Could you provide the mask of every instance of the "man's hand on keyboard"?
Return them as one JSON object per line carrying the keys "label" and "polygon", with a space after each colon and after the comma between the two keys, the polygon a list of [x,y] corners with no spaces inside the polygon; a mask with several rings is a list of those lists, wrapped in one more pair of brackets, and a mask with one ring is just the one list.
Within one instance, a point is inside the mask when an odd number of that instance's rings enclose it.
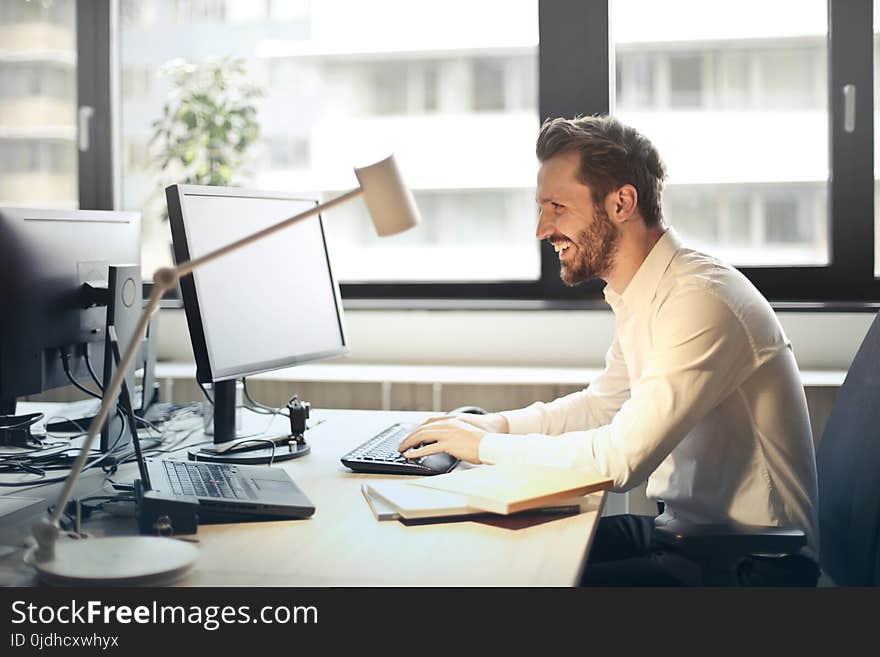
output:
{"label": "man's hand on keyboard", "polygon": [[468,413],[459,413],[457,414],[447,414],[430,418],[423,423],[423,426],[433,423],[453,419],[457,419],[472,425],[489,433],[509,433],[509,425],[507,419],[499,413],[490,413],[485,415]]}
{"label": "man's hand on keyboard", "polygon": [[428,443],[405,454],[409,458],[416,458],[444,452],[469,463],[481,463],[479,456],[479,449],[480,441],[487,431],[469,422],[465,422],[461,416],[441,418],[427,422],[419,427],[405,438],[398,448],[401,453],[424,443]]}

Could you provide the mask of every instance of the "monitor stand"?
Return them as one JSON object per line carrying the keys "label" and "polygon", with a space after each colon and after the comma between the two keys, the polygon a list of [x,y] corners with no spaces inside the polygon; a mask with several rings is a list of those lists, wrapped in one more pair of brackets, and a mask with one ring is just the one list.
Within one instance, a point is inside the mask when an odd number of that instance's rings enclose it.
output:
{"label": "monitor stand", "polygon": [[[135,339],[135,331],[143,307],[141,274],[139,265],[111,265],[108,270],[108,285],[106,327],[103,381],[106,390],[116,370],[118,359],[114,358],[114,348],[118,347],[120,353],[124,353],[131,341]],[[113,451],[124,453],[131,446],[133,427],[127,426],[131,423],[123,420],[120,413],[111,413],[101,430],[100,446],[102,454]],[[125,374],[125,384],[132,395],[135,388],[134,366]],[[145,389],[143,395],[148,393]],[[115,461],[111,455],[110,460]]]}
{"label": "monitor stand", "polygon": [[[194,447],[188,451],[188,460],[221,463],[248,464],[266,464],[290,460],[304,456],[311,451],[303,436],[305,425],[304,418],[291,418],[291,433],[279,436],[261,435],[240,438],[236,436],[235,417],[236,406],[235,393],[235,380],[213,382],[214,398],[214,445],[206,447]],[[266,443],[271,440],[275,444],[274,449]]]}

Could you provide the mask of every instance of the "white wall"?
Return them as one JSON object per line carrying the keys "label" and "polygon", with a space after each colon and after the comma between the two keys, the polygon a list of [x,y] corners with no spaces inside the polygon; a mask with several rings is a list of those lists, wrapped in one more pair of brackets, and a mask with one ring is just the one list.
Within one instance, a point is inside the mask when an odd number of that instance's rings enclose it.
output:
{"label": "white wall", "polygon": [[[613,334],[613,316],[609,311],[381,311],[353,310],[345,313],[352,354],[348,362],[368,363],[600,367]],[[873,318],[873,313],[836,313],[782,312],[778,315],[793,345],[801,369],[847,369]],[[159,332],[159,360],[187,361],[193,358],[183,310],[167,309],[161,312]]]}

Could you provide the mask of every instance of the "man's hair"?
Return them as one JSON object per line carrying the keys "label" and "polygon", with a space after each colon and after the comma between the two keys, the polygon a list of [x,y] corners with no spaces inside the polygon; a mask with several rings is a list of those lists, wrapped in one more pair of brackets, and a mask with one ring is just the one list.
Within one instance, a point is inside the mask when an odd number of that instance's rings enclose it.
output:
{"label": "man's hair", "polygon": [[600,203],[607,194],[626,184],[632,185],[637,191],[638,207],[648,226],[660,225],[662,218],[661,199],[666,170],[657,150],[650,141],[636,130],[623,124],[613,117],[596,115],[592,116],[580,116],[573,119],[556,118],[547,120],[543,123],[536,144],[537,159],[542,163],[556,155],[572,152],[580,153],[579,181],[591,188],[594,202]]}

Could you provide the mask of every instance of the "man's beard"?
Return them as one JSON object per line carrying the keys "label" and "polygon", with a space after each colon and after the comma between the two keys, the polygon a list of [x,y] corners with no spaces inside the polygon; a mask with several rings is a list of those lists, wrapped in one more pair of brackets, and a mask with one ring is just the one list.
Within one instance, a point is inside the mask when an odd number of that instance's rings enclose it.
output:
{"label": "man's beard", "polygon": [[611,221],[606,211],[600,204],[596,204],[594,218],[589,227],[581,232],[573,242],[577,250],[577,259],[571,264],[562,263],[560,274],[562,281],[567,285],[573,287],[587,280],[605,278],[611,269],[617,249],[619,235],[616,227]]}

